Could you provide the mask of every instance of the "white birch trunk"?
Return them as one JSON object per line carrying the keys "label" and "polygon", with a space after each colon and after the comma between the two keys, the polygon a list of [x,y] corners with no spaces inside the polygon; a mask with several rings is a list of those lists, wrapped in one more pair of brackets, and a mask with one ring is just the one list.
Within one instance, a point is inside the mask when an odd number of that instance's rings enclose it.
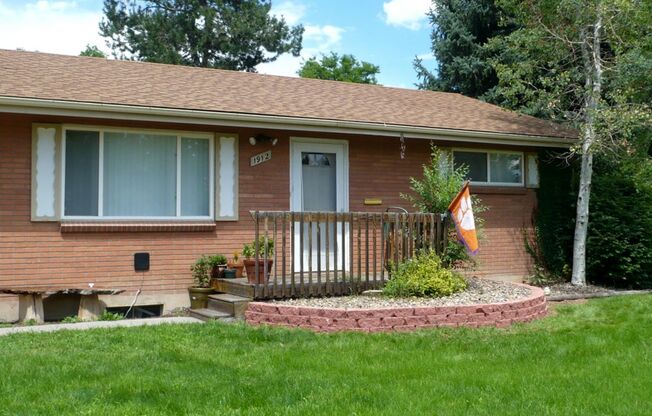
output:
{"label": "white birch trunk", "polygon": [[[584,106],[585,128],[582,143],[581,167],[577,206],[573,253],[573,266],[571,284],[576,285],[586,285],[586,244],[589,219],[589,209],[593,164],[593,149],[597,138],[595,128],[595,117],[601,93],[602,71],[600,47],[602,24],[602,17],[599,10],[593,29],[592,43],[586,31],[583,34],[582,44],[584,53],[587,91],[588,96]],[[591,55],[587,52],[591,46]]]}

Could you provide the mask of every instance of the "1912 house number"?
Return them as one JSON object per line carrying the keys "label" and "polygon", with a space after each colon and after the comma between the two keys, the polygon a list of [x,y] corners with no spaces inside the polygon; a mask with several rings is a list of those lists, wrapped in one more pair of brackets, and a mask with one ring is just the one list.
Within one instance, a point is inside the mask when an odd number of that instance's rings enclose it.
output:
{"label": "1912 house number", "polygon": [[268,151],[258,154],[255,155],[250,158],[250,166],[255,166],[268,161],[271,160],[271,156],[272,154],[271,150],[268,150]]}

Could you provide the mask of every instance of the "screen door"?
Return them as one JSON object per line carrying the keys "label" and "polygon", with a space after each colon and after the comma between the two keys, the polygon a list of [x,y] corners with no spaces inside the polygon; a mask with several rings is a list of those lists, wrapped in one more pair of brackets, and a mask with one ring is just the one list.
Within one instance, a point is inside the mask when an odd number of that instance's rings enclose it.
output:
{"label": "screen door", "polygon": [[[292,143],[292,194],[291,207],[292,211],[315,212],[344,212],[348,209],[345,192],[348,187],[346,182],[347,162],[346,144],[338,143],[296,141]],[[327,231],[325,222],[314,222],[310,224],[305,220],[302,228],[301,223],[295,223],[295,272],[300,271],[302,259],[304,272],[311,270],[335,270],[334,251],[338,247],[338,270],[344,270],[347,266],[346,255],[349,247],[345,247],[345,256],[342,260],[342,245],[347,243],[346,235],[348,231],[346,226],[343,235],[341,223],[329,222]],[[301,249],[299,238],[303,238],[303,249]],[[326,242],[326,232],[329,236],[328,246]],[[328,269],[326,266],[328,258]]]}

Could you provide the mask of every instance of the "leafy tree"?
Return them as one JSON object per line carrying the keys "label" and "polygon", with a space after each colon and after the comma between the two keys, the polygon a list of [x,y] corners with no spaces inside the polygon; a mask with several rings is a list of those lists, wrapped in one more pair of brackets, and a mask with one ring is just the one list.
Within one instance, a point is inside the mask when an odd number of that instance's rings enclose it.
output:
{"label": "leafy tree", "polygon": [[298,57],[301,48],[303,29],[301,25],[289,27],[283,19],[270,16],[271,0],[104,0],[104,16],[99,26],[101,35],[108,38],[107,42],[116,57],[135,59],[155,62],[256,72],[257,64],[275,61],[281,54],[288,53]]}
{"label": "leafy tree", "polygon": [[492,61],[500,82],[491,93],[504,105],[544,117],[572,122],[580,130],[580,141],[571,151],[580,158],[573,255],[572,284],[583,285],[586,281],[587,241],[594,155],[620,154],[626,156],[635,152],[649,139],[650,115],[649,101],[643,101],[646,94],[637,87],[652,81],[650,71],[641,76],[639,68],[649,68],[650,35],[649,22],[652,17],[652,7],[649,2],[638,0],[541,0],[537,1],[499,0],[499,4],[513,16],[521,28],[508,35],[492,40],[486,48],[503,51]]}
{"label": "leafy tree", "polygon": [[351,82],[356,83],[377,84],[376,76],[380,71],[379,67],[368,62],[362,61],[358,61],[353,55],[347,54],[340,56],[332,51],[329,55],[322,55],[321,59],[318,61],[316,57],[312,57],[303,63],[297,74],[303,78],[310,78]]}
{"label": "leafy tree", "polygon": [[501,12],[493,0],[433,0],[433,5],[428,14],[433,28],[431,36],[432,44],[432,52],[437,61],[438,66],[435,75],[425,67],[421,59],[415,58],[414,65],[420,82],[416,85],[421,89],[454,92],[473,97],[481,97],[498,83],[498,78],[489,60],[492,51],[482,47],[493,37],[510,33],[516,28],[512,23],[501,25]]}
{"label": "leafy tree", "polygon": [[80,52],[80,56],[106,58],[106,54],[99,49],[96,45],[93,45],[87,44],[86,48],[82,51]]}

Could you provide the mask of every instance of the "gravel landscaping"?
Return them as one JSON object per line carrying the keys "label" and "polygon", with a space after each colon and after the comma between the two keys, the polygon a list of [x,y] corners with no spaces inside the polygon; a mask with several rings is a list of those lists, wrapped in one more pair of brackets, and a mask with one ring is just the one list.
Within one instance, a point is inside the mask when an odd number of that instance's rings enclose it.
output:
{"label": "gravel landscaping", "polygon": [[544,291],[548,300],[555,301],[559,301],[581,299],[586,299],[598,297],[605,297],[623,295],[631,295],[648,293],[652,293],[652,290],[633,290],[615,289],[599,286],[590,285],[580,286],[575,286],[570,283],[560,283],[544,287]]}
{"label": "gravel landscaping", "polygon": [[477,304],[499,303],[516,300],[530,296],[531,290],[524,286],[504,282],[478,278],[467,278],[469,286],[467,290],[446,297],[436,298],[390,298],[382,296],[365,296],[359,295],[353,296],[295,299],[274,301],[275,304],[285,305],[315,307],[356,309],[394,307],[439,306],[457,306]]}
{"label": "gravel landscaping", "polygon": [[600,293],[609,293],[614,291],[605,287],[592,285],[578,286],[573,285],[570,283],[561,283],[548,286],[550,292],[550,296],[567,295],[580,295]]}

